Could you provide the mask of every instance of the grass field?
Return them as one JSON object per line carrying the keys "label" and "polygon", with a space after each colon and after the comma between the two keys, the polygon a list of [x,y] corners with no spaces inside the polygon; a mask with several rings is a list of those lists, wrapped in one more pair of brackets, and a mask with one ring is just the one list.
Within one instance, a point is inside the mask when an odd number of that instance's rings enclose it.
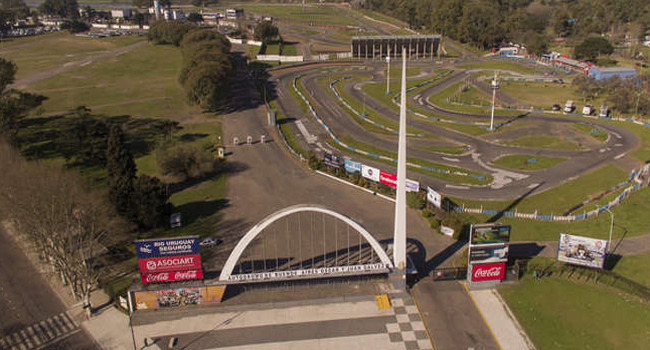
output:
{"label": "grass field", "polygon": [[[390,70],[390,78],[393,79],[401,79],[402,71],[402,69],[401,64],[397,63],[391,63]],[[407,78],[410,77],[416,76],[420,74],[420,68],[418,67],[408,67],[407,65],[406,74]],[[400,82],[396,82],[393,84],[401,84]],[[384,78],[385,76],[385,69],[384,71]]]}
{"label": "grass field", "polygon": [[481,91],[474,87],[470,86],[467,90],[461,92],[456,102],[467,104],[475,105],[490,106],[492,105],[492,98],[487,94]]}
{"label": "grass field", "polygon": [[529,135],[516,139],[502,142],[505,144],[515,146],[523,147],[540,148],[544,148],[564,150],[579,150],[582,148],[578,144],[572,141],[559,138],[559,137],[547,135]]}
{"label": "grass field", "polygon": [[293,43],[287,43],[285,42],[284,46],[283,44],[282,55],[285,56],[296,56],[297,54],[297,45]]}
{"label": "grass field", "polygon": [[183,89],[178,80],[182,57],[179,48],[167,45],[143,45],[127,53],[95,62],[38,82],[27,89],[44,95],[49,98],[42,106],[42,113],[55,113],[68,110],[81,105],[91,108],[93,112],[111,115],[130,115],[134,117],[149,117],[174,119],[180,121],[190,119],[195,116],[202,116],[201,110],[197,107],[187,105]]}
{"label": "grass field", "polygon": [[[429,101],[433,104],[442,108],[454,111],[471,114],[480,115],[489,115],[491,110],[488,108],[482,108],[480,107],[461,105],[445,101],[449,98],[451,102],[457,102],[454,96],[464,83],[465,82],[459,82],[454,84],[453,84],[448,87],[429,97]],[[496,108],[495,110],[498,115],[519,115],[521,112],[514,110]]]}
{"label": "grass field", "polygon": [[579,283],[557,277],[550,277],[537,280],[526,275],[518,284],[500,287],[499,291],[516,317],[539,350],[574,349],[608,350],[613,349],[644,349],[650,342],[650,335],[647,328],[650,323],[650,308],[643,303],[620,294],[615,290],[588,283]]}
{"label": "grass field", "polygon": [[[555,104],[559,104],[563,107],[567,100],[572,100],[577,104],[576,111],[581,113],[584,102],[583,96],[569,83],[559,84],[560,83],[532,82],[523,82],[502,80],[500,83],[500,90],[509,95],[521,101],[538,109],[550,109]],[[601,95],[597,99],[586,101],[597,107],[604,103],[606,97]]]}
{"label": "grass field", "polygon": [[[523,213],[532,213],[536,210],[541,214],[559,214],[582,202],[582,201],[624,181],[629,175],[624,171],[612,165],[607,165],[590,172],[550,190],[524,198],[508,210],[512,211],[517,210]],[[484,208],[494,210],[504,210],[512,205],[514,201],[479,201],[460,199],[451,199],[460,204],[465,204],[465,207],[478,208],[482,205]]]}
{"label": "grass field", "polygon": [[608,138],[608,134],[604,131],[596,127],[590,125],[582,124],[572,124],[572,127],[579,131],[589,135],[595,139],[601,142],[605,142]]}
{"label": "grass field", "polygon": [[125,36],[105,38],[87,38],[73,36],[66,31],[36,36],[6,39],[0,52],[0,56],[13,61],[19,68],[15,78],[19,80],[37,72],[59,67],[69,62],[79,61],[91,55],[131,44],[145,40],[143,37],[131,36]]}
{"label": "grass field", "polygon": [[433,152],[446,154],[457,155],[462,154],[468,151],[467,146],[442,147],[436,146],[425,146],[421,147],[418,147],[421,149],[431,151]]}
{"label": "grass field", "polygon": [[650,288],[650,274],[647,268],[650,264],[650,253],[638,254],[640,255],[623,256],[616,264],[613,269],[613,272],[628,278],[649,288]]}
{"label": "grass field", "polygon": [[532,75],[537,72],[533,69],[528,67],[514,62],[501,61],[497,60],[490,60],[485,62],[477,63],[466,64],[458,66],[459,68],[468,69],[492,69],[505,70],[528,75]]}
{"label": "grass field", "polygon": [[566,160],[566,158],[559,158],[539,156],[515,154],[517,155],[507,155],[499,157],[491,161],[496,165],[512,169],[525,170],[539,170],[551,167]]}
{"label": "grass field", "polygon": [[640,142],[638,149],[630,153],[634,157],[643,162],[650,160],[650,128],[632,123],[628,122],[605,121],[605,122],[622,127],[628,130],[633,133],[639,138]]}

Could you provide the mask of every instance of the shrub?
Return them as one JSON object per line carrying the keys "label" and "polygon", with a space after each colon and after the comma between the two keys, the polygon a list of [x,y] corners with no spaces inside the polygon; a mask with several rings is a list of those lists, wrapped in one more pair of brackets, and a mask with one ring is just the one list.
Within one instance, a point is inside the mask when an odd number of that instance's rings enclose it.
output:
{"label": "shrub", "polygon": [[164,175],[176,176],[186,178],[188,177],[193,178],[200,177],[212,173],[216,170],[217,163],[211,151],[197,145],[178,145],[174,146],[160,146],[156,151],[156,160],[159,168]]}
{"label": "shrub", "polygon": [[419,210],[424,208],[426,203],[426,194],[423,193],[425,192],[407,192],[407,203],[408,207],[414,209]]}

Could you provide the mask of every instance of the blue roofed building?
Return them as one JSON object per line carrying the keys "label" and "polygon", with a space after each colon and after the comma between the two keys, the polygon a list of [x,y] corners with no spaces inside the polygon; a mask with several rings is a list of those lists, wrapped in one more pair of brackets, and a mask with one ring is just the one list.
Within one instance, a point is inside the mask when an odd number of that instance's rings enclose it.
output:
{"label": "blue roofed building", "polygon": [[635,77],[637,73],[635,69],[631,67],[600,67],[592,66],[588,71],[588,75],[598,80],[608,79],[614,77],[626,78]]}

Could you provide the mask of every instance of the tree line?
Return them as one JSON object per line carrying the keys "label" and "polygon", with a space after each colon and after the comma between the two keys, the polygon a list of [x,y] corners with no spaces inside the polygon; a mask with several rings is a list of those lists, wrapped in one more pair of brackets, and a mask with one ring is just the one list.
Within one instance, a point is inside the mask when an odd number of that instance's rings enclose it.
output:
{"label": "tree line", "polygon": [[209,111],[216,111],[225,106],[225,100],[228,94],[233,66],[230,51],[231,45],[225,36],[213,30],[199,28],[193,24],[177,21],[157,21],[152,24],[148,33],[148,40],[157,44],[169,44],[180,46],[183,57],[183,65],[178,79],[185,89],[188,102],[192,105],[198,105],[202,108]]}
{"label": "tree line", "polygon": [[577,77],[571,82],[582,95],[584,104],[602,94],[607,93],[607,97],[606,101],[610,108],[620,113],[629,114],[646,117],[650,116],[650,73],[640,74],[636,79],[623,79],[616,77],[604,80],[597,80],[584,74]]}
{"label": "tree line", "polygon": [[543,0],[539,1],[527,0],[366,0],[362,6],[367,9],[375,10],[407,22],[411,28],[439,33],[448,37],[483,48],[505,41],[523,42],[528,46],[534,45],[541,39],[546,40],[550,36],[556,37],[585,38],[591,35],[599,35],[624,30],[632,31],[640,37],[650,28],[650,3],[646,0]]}

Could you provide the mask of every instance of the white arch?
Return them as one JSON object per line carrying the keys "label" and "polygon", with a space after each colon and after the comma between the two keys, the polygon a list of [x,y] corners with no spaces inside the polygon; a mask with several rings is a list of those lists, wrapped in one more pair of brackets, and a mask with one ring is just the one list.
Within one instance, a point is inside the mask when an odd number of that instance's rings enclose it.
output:
{"label": "white arch", "polygon": [[229,256],[219,277],[219,281],[227,281],[231,275],[237,262],[248,245],[267,227],[276,221],[284,217],[294,213],[305,212],[318,212],[330,215],[346,223],[352,227],[363,236],[377,254],[383,264],[391,268],[394,266],[386,253],[381,247],[378,241],[360,224],[349,217],[319,205],[307,204],[305,205],[295,205],[280,210],[268,216],[248,231],[240,240]]}

